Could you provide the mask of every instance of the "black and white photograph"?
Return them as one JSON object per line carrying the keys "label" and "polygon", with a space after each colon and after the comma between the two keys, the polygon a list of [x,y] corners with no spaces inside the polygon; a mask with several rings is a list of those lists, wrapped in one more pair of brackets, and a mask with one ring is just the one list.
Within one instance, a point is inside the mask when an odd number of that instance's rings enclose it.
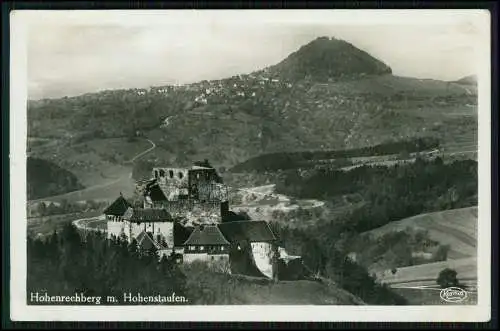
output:
{"label": "black and white photograph", "polygon": [[19,11],[11,12],[11,310],[19,320],[177,320],[250,319],[406,321],[487,321],[490,317],[490,67],[490,16],[486,10],[376,10],[229,10]]}

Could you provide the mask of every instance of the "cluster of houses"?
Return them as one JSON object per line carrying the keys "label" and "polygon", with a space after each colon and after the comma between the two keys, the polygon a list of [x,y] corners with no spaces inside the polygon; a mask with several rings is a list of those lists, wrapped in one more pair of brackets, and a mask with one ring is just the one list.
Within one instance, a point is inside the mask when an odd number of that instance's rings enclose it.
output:
{"label": "cluster of houses", "polygon": [[256,74],[242,75],[238,75],[222,81],[203,82],[196,85],[196,91],[200,93],[195,97],[194,102],[200,104],[214,103],[227,102],[227,100],[234,98],[239,99],[254,98],[261,94],[269,85],[278,86],[282,88],[291,88],[292,84],[276,78],[270,78],[263,74],[255,73]]}
{"label": "cluster of houses", "polygon": [[167,167],[153,168],[150,179],[137,183],[137,189],[142,198],[142,207],[134,206],[121,195],[103,211],[107,221],[107,238],[125,238],[129,243],[136,242],[140,250],[155,250],[160,258],[163,256],[172,257],[179,263],[190,263],[194,261],[202,261],[222,267],[226,271],[270,278],[276,278],[281,253],[281,263],[287,264],[292,260],[300,261],[300,257],[289,257],[283,249],[276,244],[276,237],[266,221],[248,220],[240,220],[230,217],[236,215],[229,210],[228,190],[214,168],[201,166],[193,166],[189,168],[173,168]]}

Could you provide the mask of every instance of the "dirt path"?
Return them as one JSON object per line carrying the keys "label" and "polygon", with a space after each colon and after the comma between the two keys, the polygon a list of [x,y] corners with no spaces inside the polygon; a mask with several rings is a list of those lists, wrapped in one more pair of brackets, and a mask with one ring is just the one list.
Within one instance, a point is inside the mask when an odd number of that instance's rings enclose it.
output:
{"label": "dirt path", "polygon": [[124,163],[132,163],[144,155],[148,153],[156,148],[156,144],[152,141],[150,139],[146,139],[151,145],[151,147],[144,151],[134,156],[132,159]]}

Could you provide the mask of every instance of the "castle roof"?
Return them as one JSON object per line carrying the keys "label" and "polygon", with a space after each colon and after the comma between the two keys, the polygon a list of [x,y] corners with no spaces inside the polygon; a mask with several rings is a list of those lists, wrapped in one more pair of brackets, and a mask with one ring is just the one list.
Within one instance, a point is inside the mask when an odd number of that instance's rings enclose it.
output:
{"label": "castle roof", "polygon": [[163,201],[167,200],[167,198],[163,191],[158,184],[156,184],[148,187],[148,194],[152,201]]}
{"label": "castle roof", "polygon": [[124,197],[120,195],[112,204],[105,209],[103,213],[107,215],[122,216],[124,215],[128,208],[132,207],[132,206]]}
{"label": "castle roof", "polygon": [[157,249],[162,249],[163,247],[155,240],[154,240],[150,234],[144,231],[142,231],[136,238],[137,243],[140,248],[144,250],[148,250],[154,247]]}
{"label": "castle roof", "polygon": [[232,243],[235,243],[243,241],[254,242],[267,242],[276,240],[276,238],[271,230],[268,225],[266,221],[235,221],[218,224],[220,230],[226,239]]}
{"label": "castle roof", "polygon": [[164,209],[141,209],[129,208],[123,216],[127,220],[131,222],[141,223],[142,222],[158,222],[173,221],[172,216]]}
{"label": "castle roof", "polygon": [[216,225],[201,225],[196,227],[184,244],[185,246],[192,245],[229,245],[229,243]]}
{"label": "castle roof", "polygon": [[190,236],[194,229],[191,227],[184,226],[177,222],[175,222],[173,226],[174,240],[174,245],[175,247],[182,246]]}

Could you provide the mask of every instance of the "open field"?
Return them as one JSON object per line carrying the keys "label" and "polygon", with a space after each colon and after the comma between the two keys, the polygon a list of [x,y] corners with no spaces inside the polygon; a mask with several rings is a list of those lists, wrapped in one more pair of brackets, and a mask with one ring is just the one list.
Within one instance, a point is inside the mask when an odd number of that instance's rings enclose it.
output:
{"label": "open field", "polygon": [[58,231],[63,228],[65,224],[69,223],[78,218],[85,218],[94,217],[100,214],[100,212],[88,212],[84,213],[76,213],[60,215],[55,215],[40,217],[28,218],[27,223],[27,231],[32,234],[36,236],[43,236],[52,234],[54,231]]}
{"label": "open field", "polygon": [[[70,202],[75,202],[87,200],[106,200],[110,201],[115,199],[121,193],[126,196],[131,196],[134,191],[134,183],[131,177],[131,172],[129,171],[123,170],[117,178],[104,181],[97,185],[91,186],[79,191],[75,191],[56,196],[40,198],[39,201],[50,201],[59,202],[63,200],[66,200]],[[36,202],[39,200],[33,200],[32,202]]]}
{"label": "open field", "polygon": [[129,141],[124,138],[111,138],[107,139],[94,139],[79,143],[62,140],[54,140],[49,144],[38,146],[30,146],[29,156],[45,159],[73,172],[79,179],[82,184],[87,187],[98,185],[104,182],[108,182],[122,176],[123,172],[130,172],[131,170],[126,164],[133,160],[135,156],[141,156],[143,152],[148,151],[151,147],[151,143],[144,139],[138,139],[133,141]]}
{"label": "open field", "polygon": [[477,256],[468,258],[430,263],[406,267],[398,268],[396,273],[392,274],[389,270],[376,276],[382,283],[393,284],[409,283],[421,285],[428,282],[435,284],[435,280],[437,279],[439,272],[446,268],[450,268],[457,271],[457,278],[462,281],[469,280],[475,280],[477,277]]}
{"label": "open field", "polygon": [[379,228],[366,232],[377,238],[389,232],[398,231],[402,231],[408,228],[419,230],[428,230],[430,239],[438,242],[444,245],[450,245],[450,250],[448,253],[448,259],[459,259],[477,256],[477,227],[478,223],[477,214],[477,207],[464,208],[423,214],[390,223]]}
{"label": "open field", "polygon": [[[366,232],[377,238],[387,233],[395,231],[403,231],[408,228],[419,230],[427,230],[429,235],[430,239],[449,246],[448,259],[444,261],[398,268],[394,275],[389,269],[376,274],[379,281],[388,284],[398,293],[408,299],[410,304],[417,305],[423,304],[432,305],[453,304],[442,301],[439,295],[440,290],[436,285],[436,280],[440,271],[446,268],[454,269],[460,282],[466,284],[474,286],[477,280],[477,206],[459,209],[449,210],[419,215],[394,222],[373,230]],[[460,304],[477,304],[477,295],[474,291],[470,290],[466,301]]]}
{"label": "open field", "polygon": [[[48,201],[58,202],[65,200],[71,202],[75,202],[87,200],[113,200],[120,192],[127,196],[131,196],[134,191],[134,182],[132,178],[132,163],[136,160],[155,149],[156,145],[150,140],[143,140],[130,142],[131,146],[124,146],[124,142],[118,139],[107,139],[109,145],[126,150],[128,151],[126,155],[118,153],[124,158],[119,161],[125,165],[116,165],[105,167],[98,174],[94,171],[87,170],[82,177],[86,180],[81,180],[88,184],[92,184],[84,189],[63,194],[58,196],[46,197],[29,202]],[[97,151],[101,150],[101,154],[106,152],[106,148],[111,146],[103,146],[94,141],[95,146],[92,150],[92,155],[98,155]],[[71,169],[79,176],[78,169]],[[85,145],[91,144],[87,142]]]}
{"label": "open field", "polygon": [[[218,274],[213,274],[209,277],[200,276],[195,278],[196,284],[192,284],[196,287],[200,287],[209,291],[214,291],[225,294],[220,296],[219,304],[270,305],[363,305],[365,304],[361,299],[342,289],[336,283],[310,280],[284,281],[275,282],[265,278],[238,275]],[[194,274],[188,268],[184,271],[188,274],[188,287],[192,277]]]}
{"label": "open field", "polygon": [[302,280],[298,281],[281,281],[271,285],[262,285],[248,284],[241,289],[242,303],[266,305],[266,304],[299,305],[357,305],[362,304],[360,300],[349,293],[339,288],[313,281]]}

